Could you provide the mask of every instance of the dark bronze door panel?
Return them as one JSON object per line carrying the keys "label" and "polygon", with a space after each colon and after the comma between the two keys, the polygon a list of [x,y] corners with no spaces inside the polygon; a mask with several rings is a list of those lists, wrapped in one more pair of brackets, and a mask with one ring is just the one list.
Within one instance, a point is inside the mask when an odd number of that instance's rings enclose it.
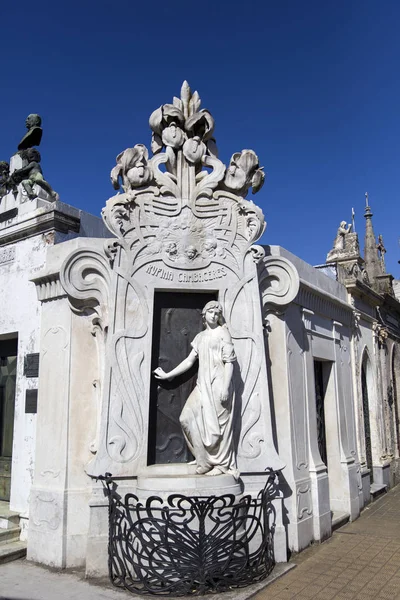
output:
{"label": "dark bronze door panel", "polygon": [[[203,329],[201,312],[206,303],[216,299],[216,294],[202,293],[167,292],[156,292],[154,302],[154,313],[152,355],[152,371],[159,366],[168,372],[175,367],[188,356],[191,350],[191,343],[196,335]],[[150,392],[149,436],[148,459],[148,464],[185,463],[193,458],[187,448],[179,422],[179,417],[186,400],[196,385],[197,371],[197,363],[189,371],[169,382],[165,381],[159,381],[152,377]]]}
{"label": "dark bronze door panel", "polygon": [[10,497],[11,471],[13,436],[16,379],[17,355],[17,339],[0,341],[0,500],[9,501]]}

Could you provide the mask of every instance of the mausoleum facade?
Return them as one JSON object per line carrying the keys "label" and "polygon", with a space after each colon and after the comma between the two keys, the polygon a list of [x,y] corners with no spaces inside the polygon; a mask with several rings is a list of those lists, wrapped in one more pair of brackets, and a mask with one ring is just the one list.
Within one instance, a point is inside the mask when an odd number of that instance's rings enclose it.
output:
{"label": "mausoleum facade", "polygon": [[120,494],[133,493],[143,503],[156,494],[164,503],[173,492],[195,497],[230,494],[239,502],[244,494],[256,496],[272,474],[275,479],[269,502],[275,561],[286,562],[289,551],[300,551],[314,541],[326,540],[338,523],[355,519],[372,498],[399,481],[400,304],[393,291],[392,277],[385,272],[383,238],[374,239],[372,215],[367,199],[364,259],[353,227],[342,221],[326,264],[315,268],[283,248],[257,244],[266,227],[263,212],[247,195],[260,191],[265,175],[254,150],[235,152],[227,166],[219,160],[213,132],[214,119],[184,81],[180,97],[154,111],[150,117],[151,151],[141,143],[120,153],[110,178],[117,193],[105,203],[101,220],[60,202],[41,172],[39,153],[27,152],[41,141],[41,121],[30,115],[22,145],[0,183],[0,282],[3,295],[0,335],[3,395],[0,468],[0,495],[20,517],[29,560],[56,567],[84,567],[88,576],[107,575],[108,503],[102,478],[111,473]]}

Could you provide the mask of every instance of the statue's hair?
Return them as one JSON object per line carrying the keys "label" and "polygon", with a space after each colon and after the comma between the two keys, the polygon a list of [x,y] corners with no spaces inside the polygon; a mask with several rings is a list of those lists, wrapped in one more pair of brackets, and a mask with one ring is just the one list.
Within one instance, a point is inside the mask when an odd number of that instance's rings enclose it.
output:
{"label": "statue's hair", "polygon": [[5,161],[0,161],[0,172],[10,171],[9,170],[9,164]]}
{"label": "statue's hair", "polygon": [[28,115],[27,119],[30,118],[34,118],[36,123],[34,126],[36,126],[40,127],[42,122],[40,115],[39,115],[35,113],[32,113]]}
{"label": "statue's hair", "polygon": [[221,326],[225,324],[225,320],[223,316],[223,310],[222,306],[218,301],[214,300],[207,302],[202,311],[203,323],[205,323],[205,315],[207,311],[208,310],[214,308],[218,309],[219,312],[218,323]]}
{"label": "statue's hair", "polygon": [[39,162],[41,161],[41,157],[40,153],[37,149],[33,148],[28,148],[26,151],[26,157],[30,156],[35,162]]}

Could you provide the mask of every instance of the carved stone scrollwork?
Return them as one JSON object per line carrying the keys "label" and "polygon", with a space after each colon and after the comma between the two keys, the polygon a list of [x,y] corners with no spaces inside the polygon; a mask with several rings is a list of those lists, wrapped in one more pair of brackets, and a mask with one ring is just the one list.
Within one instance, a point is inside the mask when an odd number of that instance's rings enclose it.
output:
{"label": "carved stone scrollwork", "polygon": [[288,260],[279,256],[267,256],[260,261],[258,265],[258,272],[259,284],[264,312],[264,318],[269,310],[284,307],[294,300],[299,290],[300,282],[298,272],[292,263]]}
{"label": "carved stone scrollwork", "polygon": [[373,335],[375,339],[376,339],[379,345],[380,346],[381,346],[385,345],[389,334],[387,328],[383,326],[377,322],[374,322],[372,326]]}
{"label": "carved stone scrollwork", "polygon": [[111,281],[111,271],[106,255],[92,249],[83,248],[71,253],[64,262],[60,271],[60,278],[61,284],[68,296],[71,308],[75,312],[79,314],[85,314],[91,317],[91,333],[96,338],[98,365],[98,376],[93,384],[96,401],[97,419],[95,439],[90,443],[90,451],[94,454],[98,451],[101,413],[101,397],[103,385],[105,352],[108,327],[108,312]]}
{"label": "carved stone scrollwork", "polygon": [[265,257],[265,250],[256,244],[266,228],[263,212],[245,195],[259,191],[265,179],[256,152],[247,149],[234,153],[227,168],[219,158],[213,134],[214,121],[210,113],[201,107],[200,97],[184,81],[180,97],[159,107],[150,117],[152,135],[151,152],[141,143],[120,153],[110,175],[114,188],[121,191],[108,200],[102,214],[104,222],[115,238],[107,241],[99,252],[77,250],[63,266],[62,284],[69,297],[73,310],[93,316],[93,332],[99,344],[99,370],[105,374],[94,381],[95,392],[102,396],[98,451],[96,442],[90,447],[96,455],[86,472],[93,476],[109,471],[115,476],[132,475],[147,462],[148,433],[154,419],[149,410],[149,387],[151,383],[152,323],[154,319],[154,299],[159,290],[177,289],[184,294],[198,290],[218,293],[235,346],[238,350],[238,367],[234,375],[241,392],[242,411],[237,439],[237,453],[244,470],[284,467],[273,446],[266,385],[265,349],[258,296],[257,268],[259,276],[264,306],[283,306],[295,298],[299,285],[297,273],[289,261],[280,257]]}
{"label": "carved stone scrollwork", "polygon": [[[250,189],[255,193],[261,189],[265,177],[254,150],[243,150],[233,155],[228,168],[218,159],[215,142],[213,138],[214,121],[208,110],[200,109],[201,101],[197,92],[192,93],[185,81],[182,86],[180,98],[174,98],[173,104],[165,104],[153,112],[150,118],[150,126],[153,132],[151,159],[144,144],[138,144],[118,155],[116,165],[111,172],[111,180],[116,190],[122,187],[123,192],[109,199],[102,213],[105,224],[118,239],[129,256],[129,262],[135,265],[134,271],[151,259],[162,260],[167,267],[197,269],[206,268],[213,259],[226,259],[234,270],[243,269],[243,257],[251,250],[256,261],[262,256],[250,248],[264,232],[266,225],[261,209],[245,198]],[[106,249],[111,262],[116,253],[115,243]]]}
{"label": "carved stone scrollwork", "polygon": [[100,321],[103,329],[107,328],[108,322],[108,315],[109,295],[111,280],[111,271],[105,255],[92,249],[87,249],[81,248],[70,254],[64,262],[60,271],[60,279],[62,286],[68,295],[72,309],[78,312],[83,312],[86,310],[92,310]]}

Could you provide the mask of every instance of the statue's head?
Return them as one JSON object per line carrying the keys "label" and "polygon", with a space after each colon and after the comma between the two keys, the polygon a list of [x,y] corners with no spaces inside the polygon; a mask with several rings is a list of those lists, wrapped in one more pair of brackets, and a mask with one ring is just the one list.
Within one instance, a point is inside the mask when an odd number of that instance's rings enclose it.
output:
{"label": "statue's head", "polygon": [[174,242],[171,241],[166,244],[165,249],[166,253],[171,256],[171,255],[175,255],[177,254],[178,248],[177,244]]}
{"label": "statue's head", "polygon": [[0,177],[2,177],[3,178],[8,176],[9,174],[9,164],[5,161],[0,161]]}
{"label": "statue's head", "polygon": [[192,245],[190,245],[186,247],[185,252],[186,257],[190,260],[192,260],[196,257],[198,253],[196,248]]}
{"label": "statue's head", "polygon": [[28,148],[25,153],[25,158],[30,162],[38,162],[38,164],[41,160],[41,156],[39,152],[39,151],[34,148]]}
{"label": "statue's head", "polygon": [[31,113],[33,114],[29,114],[25,121],[26,127],[28,130],[33,128],[34,127],[40,127],[42,122],[41,117],[37,114]]}
{"label": "statue's head", "polygon": [[222,326],[225,322],[223,315],[223,311],[222,306],[218,301],[212,301],[208,302],[204,307],[202,311],[203,324],[204,323],[205,325],[206,320],[206,316],[208,311],[212,312],[216,310],[218,313],[218,324]]}

